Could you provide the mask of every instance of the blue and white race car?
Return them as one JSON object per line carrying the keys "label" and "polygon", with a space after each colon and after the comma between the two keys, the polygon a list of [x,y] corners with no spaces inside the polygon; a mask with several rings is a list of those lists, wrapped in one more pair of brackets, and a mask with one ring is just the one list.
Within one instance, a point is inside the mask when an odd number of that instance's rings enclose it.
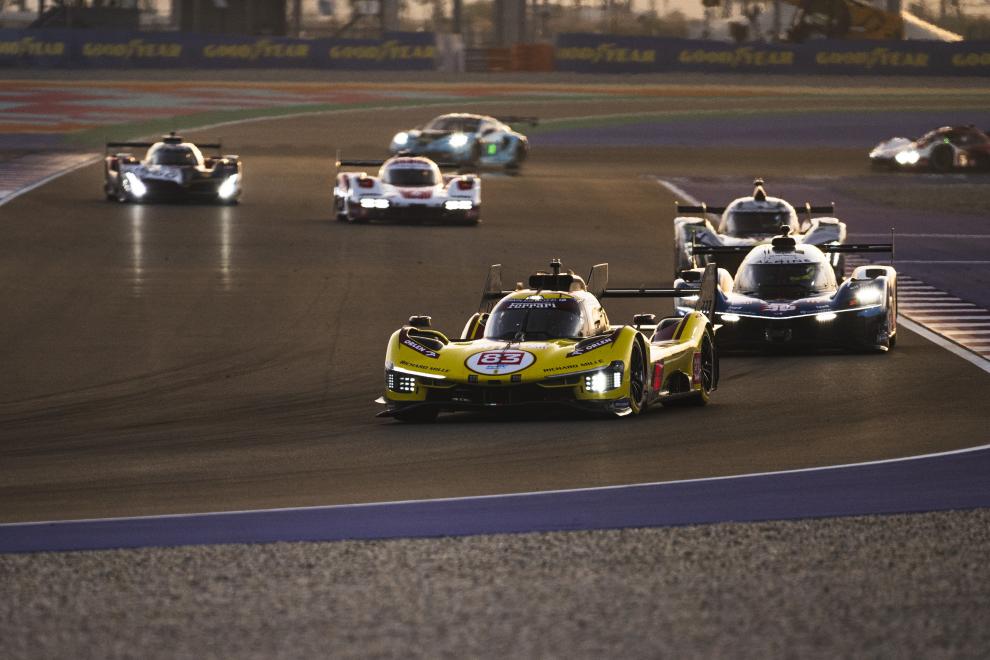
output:
{"label": "blue and white race car", "polygon": [[[148,150],[141,161],[130,152],[108,153],[104,160],[104,193],[107,199],[122,202],[177,201],[186,200],[227,204],[236,204],[241,194],[242,178],[242,165],[238,155],[220,155],[221,144],[193,144],[172,132],[155,142],[106,142],[106,152],[113,148],[143,148]],[[200,149],[215,150],[215,155],[205,157]]]}
{"label": "blue and white race car", "polygon": [[[720,349],[760,349],[774,347],[833,348],[884,352],[895,346],[897,326],[897,274],[893,266],[871,265],[856,267],[848,279],[837,278],[829,259],[829,252],[855,253],[893,252],[893,244],[854,244],[817,246],[800,243],[786,233],[767,244],[750,248],[697,246],[697,252],[715,257],[748,251],[733,278],[726,270],[719,268],[718,286],[715,293],[716,342]],[[685,293],[675,300],[675,308],[682,316],[694,309],[697,299],[697,282],[701,280],[702,268],[684,271],[673,287]]]}
{"label": "blue and white race car", "polygon": [[531,117],[507,117],[500,119],[483,115],[463,113],[454,113],[438,116],[422,127],[398,132],[392,139],[389,149],[391,154],[418,155],[438,161],[454,163],[462,167],[517,169],[527,157],[529,148],[527,137],[511,128],[509,124],[527,123],[534,126],[538,121]]}

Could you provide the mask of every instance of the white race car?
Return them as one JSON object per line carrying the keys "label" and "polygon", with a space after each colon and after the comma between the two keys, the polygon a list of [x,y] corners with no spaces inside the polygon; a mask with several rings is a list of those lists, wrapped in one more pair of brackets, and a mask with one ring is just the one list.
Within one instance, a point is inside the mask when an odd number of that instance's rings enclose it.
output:
{"label": "white race car", "polygon": [[[724,207],[676,204],[678,215],[674,220],[675,242],[674,266],[675,276],[682,271],[716,262],[714,258],[706,255],[699,258],[695,246],[748,248],[768,243],[785,228],[798,243],[819,246],[844,243],[847,231],[845,223],[831,216],[834,212],[834,205],[814,206],[809,203],[797,208],[783,199],[766,195],[763,179],[755,179],[753,195],[737,198]],[[732,254],[719,254],[718,266],[734,273],[749,249]],[[841,276],[844,270],[844,259],[840,253],[830,254],[831,266]],[[708,220],[708,214],[720,215],[717,227]],[[802,222],[797,211],[803,212],[808,218]],[[680,216],[685,213],[695,213],[703,217]],[[812,217],[818,213],[828,213],[829,217]]]}
{"label": "white race car", "polygon": [[[384,221],[433,221],[458,224],[477,224],[480,220],[481,194],[481,179],[474,174],[444,175],[436,162],[424,157],[397,156],[383,161],[361,160],[337,160],[334,193],[334,212],[339,221],[355,222]],[[377,176],[370,176],[367,172],[350,169],[375,166],[380,168]]]}

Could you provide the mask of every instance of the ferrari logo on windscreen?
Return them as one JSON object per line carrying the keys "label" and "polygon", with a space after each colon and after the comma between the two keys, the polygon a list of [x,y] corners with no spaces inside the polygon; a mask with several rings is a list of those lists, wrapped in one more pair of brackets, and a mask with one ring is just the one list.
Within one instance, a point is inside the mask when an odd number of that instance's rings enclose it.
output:
{"label": "ferrari logo on windscreen", "polygon": [[511,350],[503,351],[487,351],[474,354],[467,359],[466,365],[470,370],[487,375],[497,375],[513,373],[527,368],[535,362],[535,356],[527,351]]}

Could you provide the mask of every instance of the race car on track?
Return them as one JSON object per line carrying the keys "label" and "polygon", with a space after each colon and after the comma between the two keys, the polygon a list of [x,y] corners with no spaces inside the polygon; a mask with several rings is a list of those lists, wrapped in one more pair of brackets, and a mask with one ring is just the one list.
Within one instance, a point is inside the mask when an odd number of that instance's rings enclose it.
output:
{"label": "race car on track", "polygon": [[[156,142],[106,142],[104,193],[107,199],[123,202],[170,201],[186,200],[235,204],[241,193],[242,166],[238,155],[220,155],[221,143],[195,145],[172,132]],[[147,148],[144,159],[140,160],[129,152],[109,153],[111,148]],[[200,149],[216,150],[216,155],[205,157]]]}
{"label": "race car on track", "polygon": [[[402,221],[436,221],[460,224],[476,224],[480,222],[481,200],[481,179],[474,174],[456,175],[444,175],[436,162],[424,157],[399,156],[384,160],[337,160],[334,192],[334,212],[338,221],[361,222],[376,220],[397,222]],[[356,167],[379,167],[378,176],[371,176],[363,171],[351,171]]]}
{"label": "race car on track", "polygon": [[[767,195],[763,179],[755,179],[753,195],[737,198],[725,206],[689,205],[676,203],[677,214],[694,213],[703,217],[674,217],[674,258],[675,276],[683,270],[694,268],[715,261],[710,254],[702,254],[692,249],[697,245],[713,247],[721,246],[748,247],[767,243],[780,232],[781,226],[788,226],[792,237],[801,244],[822,245],[844,243],[846,236],[846,224],[832,216],[835,204],[816,206],[806,203],[797,209],[785,200]],[[748,250],[718,255],[718,265],[731,273],[735,272],[742,258]],[[832,266],[840,276],[844,273],[844,258],[837,253],[832,255]],[[716,227],[708,219],[708,214],[721,215]],[[830,217],[812,217],[817,213],[827,213]],[[799,210],[807,217],[803,223],[799,218]]]}
{"label": "race car on track", "polygon": [[[892,266],[872,265],[856,267],[849,278],[840,282],[830,264],[829,253],[836,251],[848,253],[893,252],[893,244],[856,244],[816,246],[799,243],[785,233],[769,243],[751,248],[697,246],[700,253],[718,257],[745,250],[746,255],[733,279],[726,270],[719,269],[718,286],[714,294],[717,344],[723,350],[779,347],[832,348],[885,352],[896,345],[897,315],[896,271]],[[701,269],[683,272],[683,278],[675,281],[675,288],[686,287],[685,295],[675,300],[675,307],[681,315],[692,313],[696,295],[690,290],[701,276]]]}
{"label": "race car on track", "polygon": [[869,158],[874,167],[884,169],[927,170],[938,172],[947,172],[955,170],[980,169],[990,169],[990,135],[972,125],[965,126],[947,126],[936,129],[915,140],[904,137],[896,137],[881,142],[870,151]]}
{"label": "race car on track", "polygon": [[618,416],[642,413],[651,403],[706,403],[718,382],[718,361],[711,322],[715,287],[715,267],[702,275],[696,308],[681,316],[657,320],[653,314],[636,314],[632,325],[611,325],[600,300],[604,297],[671,297],[679,293],[673,289],[607,289],[608,264],[595,265],[587,284],[577,274],[560,272],[560,261],[552,261],[552,273],[538,272],[529,278],[528,286],[512,291],[501,291],[501,266],[490,269],[479,311],[468,320],[461,337],[452,339],[432,327],[428,316],[414,316],[389,339],[385,364],[385,395],[378,400],[387,407],[380,415],[407,421],[432,421],[440,411],[477,410],[529,405],[561,405]]}
{"label": "race car on track", "polygon": [[527,158],[529,148],[527,137],[511,128],[510,124],[527,123],[534,126],[538,121],[531,117],[507,117],[500,119],[483,115],[459,113],[438,116],[422,127],[398,132],[392,139],[389,149],[392,154],[422,155],[441,161],[456,163],[462,167],[516,169]]}

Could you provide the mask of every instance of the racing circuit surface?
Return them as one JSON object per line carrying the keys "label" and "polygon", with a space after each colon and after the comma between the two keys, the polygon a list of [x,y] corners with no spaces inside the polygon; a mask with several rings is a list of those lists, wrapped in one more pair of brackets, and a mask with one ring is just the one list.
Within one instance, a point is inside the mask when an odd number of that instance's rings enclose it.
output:
{"label": "racing circuit surface", "polygon": [[[480,227],[349,225],[333,222],[328,211],[333,147],[354,158],[378,154],[393,131],[436,114],[429,110],[378,111],[374,125],[359,114],[328,115],[226,127],[223,138],[245,161],[245,195],[239,207],[110,204],[101,200],[99,167],[84,168],[3,206],[2,294],[7,315],[0,342],[8,376],[0,385],[4,473],[0,511],[4,522],[404,500],[648,482],[856,462],[962,448],[980,438],[986,419],[972,398],[986,387],[987,374],[906,331],[888,355],[787,356],[727,359],[715,404],[704,410],[659,410],[632,420],[455,417],[424,427],[374,419],[385,339],[412,314],[431,314],[435,325],[455,335],[476,306],[488,263],[503,263],[507,282],[522,279],[555,256],[580,272],[607,260],[614,285],[653,285],[671,280],[670,196],[647,175],[671,168],[656,147],[590,151],[575,146],[538,148],[521,177],[485,177]],[[613,323],[670,303],[611,305]],[[762,168],[749,161],[739,169],[771,177],[789,165],[774,156]],[[526,108],[544,117],[574,109],[549,105]],[[604,102],[588,113],[614,110]],[[740,175],[739,195],[750,182]]]}
{"label": "racing circuit surface", "polygon": [[[832,176],[865,176],[865,149],[824,149],[813,157],[805,149],[738,143],[723,152],[653,144],[594,147],[596,138],[533,136],[534,151],[521,176],[484,176],[482,224],[477,227],[350,225],[333,222],[329,210],[334,148],[350,158],[377,157],[394,132],[437,115],[435,107],[317,115],[224,127],[188,136],[211,140],[218,132],[245,163],[245,193],[239,206],[113,204],[102,201],[100,166],[84,167],[0,207],[0,303],[6,318],[0,329],[0,464],[0,523],[325,505],[470,496],[667,481],[862,462],[962,449],[987,442],[984,401],[990,374],[901,327],[897,348],[886,355],[786,355],[725,358],[720,387],[707,409],[654,409],[640,418],[616,420],[537,414],[443,416],[435,425],[409,425],[376,418],[385,341],[412,314],[431,314],[434,325],[455,336],[477,306],[488,264],[501,262],[507,285],[558,258],[581,274],[607,260],[614,286],[658,285],[671,281],[673,195],[656,183],[660,176],[703,180],[695,194],[710,194],[713,177],[733,178],[724,200],[747,193],[753,176],[784,177],[811,170]],[[525,113],[550,118],[654,111],[656,98],[580,104],[544,102],[525,105]],[[623,303],[608,306],[612,323],[630,321],[635,312],[667,312],[669,303]],[[512,103],[479,102],[459,109],[518,115],[522,108]],[[698,651],[689,645],[628,648],[634,653]],[[538,656],[559,649],[522,641],[515,651]],[[943,524],[985,530],[985,516]],[[840,533],[829,542],[833,556],[847,551]],[[860,220],[837,210],[855,235]],[[428,641],[413,637],[408,648],[429,651]],[[985,573],[966,563],[976,585]],[[604,652],[598,647],[573,650],[580,656]],[[936,517],[922,523],[942,530]],[[924,648],[953,648],[928,641]],[[785,525],[767,533],[790,534]]]}

